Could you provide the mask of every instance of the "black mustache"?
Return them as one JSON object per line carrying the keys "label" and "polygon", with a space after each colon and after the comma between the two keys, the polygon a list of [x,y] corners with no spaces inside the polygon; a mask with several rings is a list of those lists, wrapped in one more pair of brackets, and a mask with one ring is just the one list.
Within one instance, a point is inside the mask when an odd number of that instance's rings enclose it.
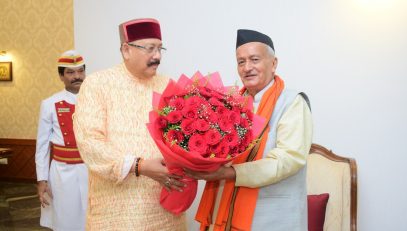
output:
{"label": "black mustache", "polygon": [[160,60],[157,60],[150,62],[146,65],[149,67],[153,65],[159,65],[160,64]]}
{"label": "black mustache", "polygon": [[84,81],[80,79],[73,79],[75,80],[71,81],[71,84],[79,82],[81,83]]}

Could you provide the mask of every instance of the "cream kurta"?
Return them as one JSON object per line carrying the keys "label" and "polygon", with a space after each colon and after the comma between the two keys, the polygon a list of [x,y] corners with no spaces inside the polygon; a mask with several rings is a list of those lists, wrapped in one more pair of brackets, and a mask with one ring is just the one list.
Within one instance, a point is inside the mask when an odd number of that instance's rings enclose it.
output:
{"label": "cream kurta", "polygon": [[146,125],[149,113],[152,109],[152,97],[153,91],[161,92],[166,86],[168,79],[160,76],[155,76],[150,79],[139,79],[131,76],[123,63],[110,69],[92,74],[86,78],[80,89],[74,121],[74,126],[77,143],[82,157],[89,170],[89,198],[87,216],[87,230],[186,230],[185,215],[176,216],[163,209],[159,203],[159,197],[162,188],[158,182],[144,176],[136,177],[133,173],[128,174],[135,157],[152,158],[162,157],[147,129]]}

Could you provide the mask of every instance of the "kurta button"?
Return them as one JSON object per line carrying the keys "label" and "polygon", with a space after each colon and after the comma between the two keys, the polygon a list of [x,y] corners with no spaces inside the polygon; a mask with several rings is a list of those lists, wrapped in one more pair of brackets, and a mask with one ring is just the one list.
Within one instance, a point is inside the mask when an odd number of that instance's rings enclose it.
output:
{"label": "kurta button", "polygon": [[62,105],[64,103],[61,101],[58,103]]}
{"label": "kurta button", "polygon": [[62,126],[64,126],[66,124],[62,122],[61,125]]}
{"label": "kurta button", "polygon": [[67,142],[67,145],[70,145],[70,142]]}
{"label": "kurta button", "polygon": [[60,113],[57,115],[61,117],[63,115]]}
{"label": "kurta button", "polygon": [[64,134],[66,137],[67,133],[66,132],[62,134]]}

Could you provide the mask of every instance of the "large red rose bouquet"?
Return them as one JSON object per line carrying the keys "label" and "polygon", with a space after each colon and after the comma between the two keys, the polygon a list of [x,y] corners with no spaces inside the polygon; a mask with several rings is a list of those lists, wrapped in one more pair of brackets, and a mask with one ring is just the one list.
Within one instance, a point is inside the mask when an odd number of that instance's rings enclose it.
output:
{"label": "large red rose bouquet", "polygon": [[[197,171],[215,171],[222,165],[233,160],[237,156],[250,150],[254,140],[260,133],[264,120],[253,113],[252,99],[247,96],[241,96],[235,87],[224,87],[218,72],[205,77],[198,72],[192,78],[182,75],[177,82],[171,80],[162,94],[154,93],[153,98],[153,104],[154,110],[150,112],[147,126],[152,137],[163,155],[167,167],[170,173],[184,175],[183,168],[188,168]],[[197,181],[184,176],[183,180],[187,185],[183,192],[162,190],[160,200],[161,205],[169,211],[178,214],[186,210],[192,203],[197,193]]]}

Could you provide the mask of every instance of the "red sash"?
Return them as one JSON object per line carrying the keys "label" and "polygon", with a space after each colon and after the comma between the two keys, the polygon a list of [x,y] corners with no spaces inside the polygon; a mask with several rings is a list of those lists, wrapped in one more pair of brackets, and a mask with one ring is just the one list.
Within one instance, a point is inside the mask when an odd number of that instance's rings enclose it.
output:
{"label": "red sash", "polygon": [[57,161],[62,162],[69,164],[76,164],[83,163],[82,157],[81,159],[78,149],[76,148],[78,147],[71,147],[52,144],[51,146],[51,150],[52,158]]}

